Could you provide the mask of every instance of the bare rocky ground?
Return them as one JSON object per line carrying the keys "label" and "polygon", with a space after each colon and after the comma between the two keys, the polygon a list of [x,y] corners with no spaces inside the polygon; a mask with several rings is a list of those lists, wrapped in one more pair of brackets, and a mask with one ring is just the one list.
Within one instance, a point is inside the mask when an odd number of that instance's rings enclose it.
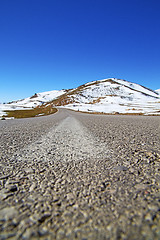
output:
{"label": "bare rocky ground", "polygon": [[0,239],[79,239],[83,240],[98,239],[132,239],[155,239],[160,240],[160,117],[134,116],[105,116],[84,114],[66,110],[60,110],[57,114],[33,119],[13,120],[0,121]]}

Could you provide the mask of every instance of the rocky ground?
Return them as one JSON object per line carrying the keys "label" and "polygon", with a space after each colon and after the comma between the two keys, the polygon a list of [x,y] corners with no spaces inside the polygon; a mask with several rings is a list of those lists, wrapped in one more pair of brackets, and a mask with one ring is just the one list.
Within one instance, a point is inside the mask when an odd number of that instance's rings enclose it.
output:
{"label": "rocky ground", "polygon": [[10,120],[0,121],[0,239],[79,239],[83,240],[96,239],[125,239],[149,239],[160,239],[160,122],[160,117],[134,116],[105,116],[84,114],[66,110],[60,110],[57,114],[31,119]]}

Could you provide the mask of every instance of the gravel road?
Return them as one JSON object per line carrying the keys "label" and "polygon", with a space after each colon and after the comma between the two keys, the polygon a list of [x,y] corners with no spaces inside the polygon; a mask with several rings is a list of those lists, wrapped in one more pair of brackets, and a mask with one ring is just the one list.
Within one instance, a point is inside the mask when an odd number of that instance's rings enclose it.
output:
{"label": "gravel road", "polygon": [[94,115],[86,114],[60,109],[58,113],[49,116],[30,119],[8,120],[0,121],[0,239],[64,239],[99,240],[120,239],[128,240],[160,239],[160,117],[144,116],[120,116]]}

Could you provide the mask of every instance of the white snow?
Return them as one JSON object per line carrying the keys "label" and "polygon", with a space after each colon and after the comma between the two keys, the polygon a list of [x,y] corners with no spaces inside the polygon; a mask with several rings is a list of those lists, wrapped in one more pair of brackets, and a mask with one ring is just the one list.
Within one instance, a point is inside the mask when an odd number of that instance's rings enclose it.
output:
{"label": "white snow", "polygon": [[[0,104],[0,117],[2,117],[2,116],[7,114],[3,111],[12,110],[19,110],[24,109],[23,107],[15,106],[10,104]],[[25,108],[25,109],[31,109],[29,108]]]}
{"label": "white snow", "polygon": [[[157,94],[157,92],[147,89],[144,87],[134,83],[128,82],[124,80],[117,79],[111,78],[113,79],[106,79],[100,80],[85,84],[85,88],[76,94],[71,96],[75,103],[66,105],[65,107],[70,109],[88,112],[96,112],[113,113],[117,112],[122,113],[132,113],[155,114],[160,114],[160,95]],[[88,85],[93,84],[90,86]]]}
{"label": "white snow", "polygon": [[156,90],[154,91],[157,92],[160,96],[160,89],[158,89]]}
{"label": "white snow", "polygon": [[30,109],[47,102],[51,101],[61,95],[65,93],[65,90],[54,90],[52,91],[45,92],[39,93],[37,93],[36,97],[29,97],[21,100],[15,101],[9,104],[0,104],[0,117],[6,114],[5,113],[4,111],[11,110],[17,110]]}
{"label": "white snow", "polygon": [[[85,84],[77,88],[68,91],[69,95],[67,96],[74,102],[61,107],[82,111],[89,112],[94,112],[113,113],[117,112],[122,113],[141,113],[149,115],[154,114],[160,115],[160,89],[154,91],[146,88],[138,84],[129,82],[121,79],[110,78],[91,82]],[[33,108],[44,103],[51,101],[57,98],[67,92],[64,90],[55,90],[51,91],[38,93],[32,97],[17,101],[10,104],[0,104],[0,116],[4,115],[4,110],[24,109]]]}
{"label": "white snow", "polygon": [[138,84],[129,82],[124,80],[116,79],[114,79],[114,80],[123,85],[133,89],[144,93],[145,94],[155,97],[157,97],[157,93],[142,86]]}
{"label": "white snow", "polygon": [[63,90],[54,90],[52,91],[45,92],[39,93],[37,93],[37,96],[28,97],[28,98],[20,100],[16,102],[11,103],[10,105],[18,107],[27,107],[32,108],[42,104],[50,101],[65,93],[65,91]]}

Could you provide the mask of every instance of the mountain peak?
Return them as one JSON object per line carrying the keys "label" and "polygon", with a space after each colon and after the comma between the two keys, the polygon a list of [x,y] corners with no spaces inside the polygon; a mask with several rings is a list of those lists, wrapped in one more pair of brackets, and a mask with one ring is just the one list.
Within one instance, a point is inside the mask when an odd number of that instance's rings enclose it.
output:
{"label": "mountain peak", "polygon": [[136,83],[130,82],[126,80],[114,78],[109,78],[107,79],[98,80],[86,83],[78,87],[73,89],[63,90],[55,90],[41,93],[37,93],[30,97],[22,100],[15,101],[9,104],[4,104],[0,107],[4,109],[16,109],[31,108],[39,106],[39,105],[48,104],[59,107],[63,107],[79,111],[90,112],[100,112],[113,114],[114,112],[126,114],[156,114],[160,115],[160,89],[155,91],[145,87]]}

